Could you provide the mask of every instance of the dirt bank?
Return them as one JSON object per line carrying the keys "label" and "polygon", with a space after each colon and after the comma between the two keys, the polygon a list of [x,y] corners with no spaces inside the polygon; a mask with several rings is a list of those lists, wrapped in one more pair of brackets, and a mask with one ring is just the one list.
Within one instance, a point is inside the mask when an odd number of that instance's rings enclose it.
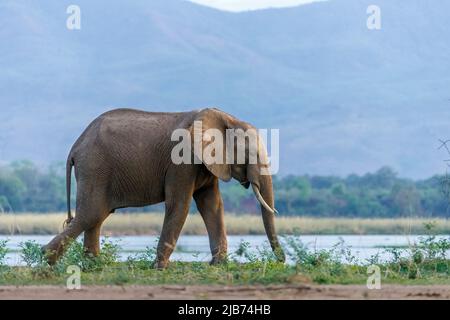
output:
{"label": "dirt bank", "polygon": [[352,286],[333,285],[329,286],[307,285],[297,285],[295,286],[238,286],[234,287],[214,286],[96,286],[83,287],[80,291],[69,291],[65,288],[56,286],[0,287],[0,299],[72,299],[76,300],[83,299],[210,299],[236,300],[255,299],[292,299],[296,300],[309,299],[450,299],[450,286],[411,286],[389,285],[383,286],[381,290],[369,290],[363,286]]}

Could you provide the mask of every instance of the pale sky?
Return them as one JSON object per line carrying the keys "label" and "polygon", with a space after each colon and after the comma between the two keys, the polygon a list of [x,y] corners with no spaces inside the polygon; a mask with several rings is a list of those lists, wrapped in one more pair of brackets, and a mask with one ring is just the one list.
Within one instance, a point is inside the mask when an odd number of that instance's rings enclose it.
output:
{"label": "pale sky", "polygon": [[232,11],[241,11],[261,9],[265,8],[274,7],[287,7],[310,3],[325,0],[189,0],[189,1],[223,10]]}

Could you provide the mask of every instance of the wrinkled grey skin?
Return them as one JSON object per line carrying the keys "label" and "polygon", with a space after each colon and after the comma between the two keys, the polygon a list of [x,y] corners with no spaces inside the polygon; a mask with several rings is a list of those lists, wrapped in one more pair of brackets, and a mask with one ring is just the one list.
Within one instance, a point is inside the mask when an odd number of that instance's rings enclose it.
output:
{"label": "wrinkled grey skin", "polygon": [[[54,264],[63,253],[67,243],[84,232],[84,244],[86,252],[95,255],[99,253],[99,239],[101,226],[105,219],[118,208],[131,207],[138,207],[165,202],[166,210],[163,227],[157,251],[156,268],[166,268],[188,214],[190,204],[193,197],[204,221],[209,235],[213,264],[222,262],[227,255],[227,243],[222,199],[218,187],[219,178],[225,181],[234,178],[247,187],[252,184],[254,190],[258,190],[269,207],[261,206],[263,222],[271,245],[279,260],[286,261],[278,240],[274,225],[274,215],[269,209],[274,207],[274,201],[271,176],[260,175],[260,164],[229,165],[225,164],[208,166],[201,164],[187,164],[175,165],[171,160],[172,148],[180,142],[171,141],[172,132],[178,128],[192,129],[195,120],[202,120],[204,129],[217,128],[225,134],[225,129],[238,128],[246,129],[253,127],[217,109],[205,109],[198,111],[175,113],[153,113],[127,109],[119,109],[105,113],[91,123],[74,145],[69,155],[67,165],[67,180],[69,216],[67,228],[44,247],[50,264]],[[72,219],[70,211],[70,179],[72,167],[74,166],[77,186],[76,217]]]}

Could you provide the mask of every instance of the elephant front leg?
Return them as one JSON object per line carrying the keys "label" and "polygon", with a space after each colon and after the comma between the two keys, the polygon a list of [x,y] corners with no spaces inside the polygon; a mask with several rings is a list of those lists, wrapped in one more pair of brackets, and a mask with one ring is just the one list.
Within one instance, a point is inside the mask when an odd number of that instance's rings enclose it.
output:
{"label": "elephant front leg", "polygon": [[189,210],[192,195],[181,198],[178,195],[178,199],[169,197],[171,199],[166,201],[166,210],[164,222],[158,246],[155,267],[159,269],[166,269],[170,257],[175,248],[178,239],[187,217]]}
{"label": "elephant front leg", "polygon": [[211,265],[222,263],[227,259],[227,243],[226,230],[224,220],[224,213],[223,202],[220,194],[217,179],[214,184],[198,191],[193,195],[198,209],[205,223],[210,241],[210,246],[212,257]]}

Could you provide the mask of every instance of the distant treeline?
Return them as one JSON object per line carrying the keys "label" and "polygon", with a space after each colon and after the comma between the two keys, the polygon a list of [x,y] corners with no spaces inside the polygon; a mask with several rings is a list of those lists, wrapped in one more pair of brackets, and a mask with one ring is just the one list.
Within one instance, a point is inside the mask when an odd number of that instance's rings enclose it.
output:
{"label": "distant treeline", "polygon": [[[445,180],[443,176],[435,176],[428,179],[415,181],[398,177],[396,173],[388,167],[384,167],[373,173],[369,173],[361,176],[352,174],[344,178],[332,176],[294,176],[274,177],[274,185],[276,201],[276,207],[280,214],[290,216],[299,215],[323,217],[399,217],[416,216],[431,217],[435,216],[450,217],[448,198],[443,191],[443,184]],[[61,164],[53,165],[44,170],[27,161],[21,161],[5,166],[0,166],[0,212],[64,212],[66,207],[65,182],[65,167]],[[221,188],[226,211],[238,213],[255,213],[259,211],[251,189],[247,190],[236,183],[222,183]],[[129,209],[130,212],[157,211],[163,210],[163,206],[159,205],[141,209]]]}

